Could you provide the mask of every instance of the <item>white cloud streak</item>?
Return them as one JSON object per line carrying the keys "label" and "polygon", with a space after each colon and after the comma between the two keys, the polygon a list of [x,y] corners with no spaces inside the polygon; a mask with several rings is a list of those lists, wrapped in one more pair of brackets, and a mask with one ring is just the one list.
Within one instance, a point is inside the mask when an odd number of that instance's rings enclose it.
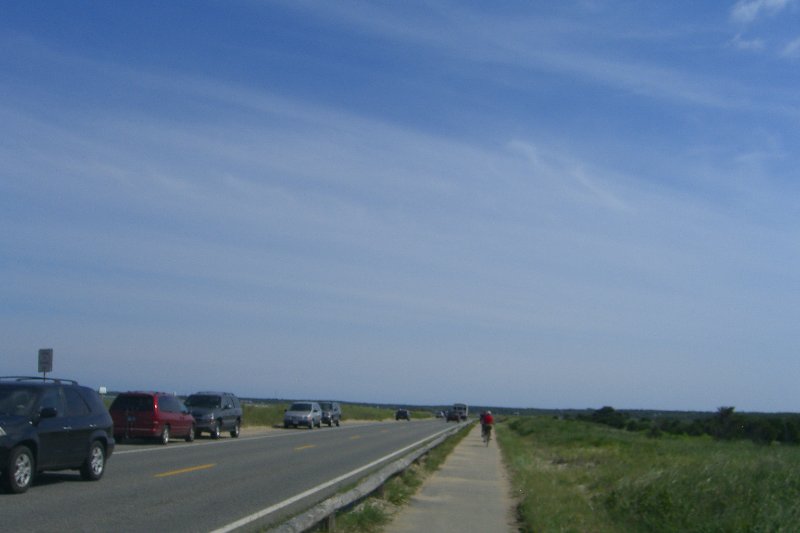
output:
{"label": "white cloud streak", "polygon": [[800,36],[785,45],[782,51],[782,55],[787,58],[791,59],[795,59],[800,58]]}
{"label": "white cloud streak", "polygon": [[769,16],[774,16],[788,7],[794,0],[739,0],[733,7],[731,11],[731,19],[737,22],[747,24],[751,23],[762,17]]}

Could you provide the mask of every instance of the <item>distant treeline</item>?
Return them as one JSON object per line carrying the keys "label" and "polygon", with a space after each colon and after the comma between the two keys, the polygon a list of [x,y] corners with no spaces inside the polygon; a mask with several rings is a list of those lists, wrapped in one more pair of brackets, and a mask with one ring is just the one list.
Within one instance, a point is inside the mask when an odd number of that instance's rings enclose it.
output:
{"label": "distant treeline", "polygon": [[759,444],[770,444],[774,442],[789,444],[800,444],[800,415],[795,414],[737,413],[734,407],[720,407],[716,412],[700,417],[687,418],[671,417],[659,417],[655,418],[635,417],[625,411],[618,411],[608,405],[589,413],[576,415],[575,419],[592,422],[630,431],[645,431],[649,436],[657,437],[665,433],[675,435],[701,436],[706,435],[722,440],[748,439]]}

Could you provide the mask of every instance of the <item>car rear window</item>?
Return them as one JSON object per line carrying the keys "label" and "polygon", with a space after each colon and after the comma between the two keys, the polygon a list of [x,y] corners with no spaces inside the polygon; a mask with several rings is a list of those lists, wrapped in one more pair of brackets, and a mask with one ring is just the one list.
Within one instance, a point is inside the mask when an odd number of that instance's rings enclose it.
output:
{"label": "car rear window", "polygon": [[153,399],[151,396],[135,395],[119,395],[113,402],[109,410],[123,410],[141,412],[153,412]]}
{"label": "car rear window", "polygon": [[211,408],[217,408],[221,406],[220,396],[210,395],[192,395],[185,401],[185,405],[192,407]]}

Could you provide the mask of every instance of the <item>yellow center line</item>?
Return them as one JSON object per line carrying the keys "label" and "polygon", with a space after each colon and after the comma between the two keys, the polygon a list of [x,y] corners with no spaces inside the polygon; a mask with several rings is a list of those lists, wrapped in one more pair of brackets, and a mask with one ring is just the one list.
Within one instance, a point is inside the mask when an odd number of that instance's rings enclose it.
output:
{"label": "yellow center line", "polygon": [[300,451],[301,450],[308,449],[316,447],[315,445],[302,445],[304,446],[300,446],[293,449],[296,451]]}
{"label": "yellow center line", "polygon": [[201,470],[213,468],[217,464],[206,464],[187,468],[165,472],[153,476],[158,478],[191,472]]}
{"label": "yellow center line", "polygon": [[361,438],[361,436],[359,435],[355,435],[350,437],[350,440],[356,440]]}

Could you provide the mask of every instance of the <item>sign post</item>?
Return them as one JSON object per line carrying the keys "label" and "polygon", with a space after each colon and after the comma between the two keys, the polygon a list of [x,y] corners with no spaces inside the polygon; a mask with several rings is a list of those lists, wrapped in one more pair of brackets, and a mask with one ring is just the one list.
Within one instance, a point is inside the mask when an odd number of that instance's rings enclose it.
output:
{"label": "sign post", "polygon": [[38,352],[38,371],[43,373],[43,380],[46,380],[46,372],[52,372],[53,360],[53,348],[47,349],[40,349]]}

